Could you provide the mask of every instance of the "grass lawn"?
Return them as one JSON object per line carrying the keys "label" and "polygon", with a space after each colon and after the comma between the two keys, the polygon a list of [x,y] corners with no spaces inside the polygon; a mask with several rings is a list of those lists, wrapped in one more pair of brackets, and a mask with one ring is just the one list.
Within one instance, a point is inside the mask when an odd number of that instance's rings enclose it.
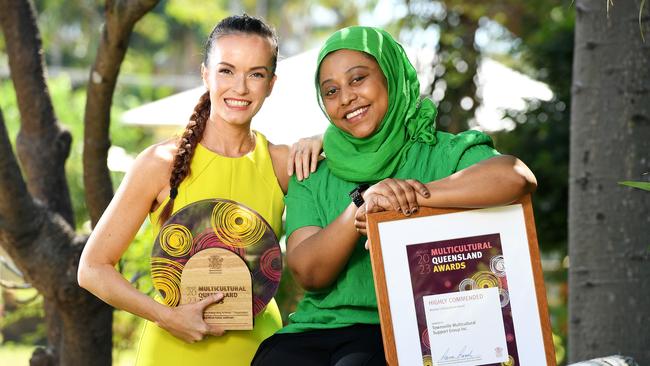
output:
{"label": "grass lawn", "polygon": [[[0,364],[8,366],[28,366],[31,355],[35,347],[26,345],[2,345],[0,348]],[[120,352],[114,351],[113,356],[113,365],[118,366],[132,366],[135,360],[136,350],[125,350]]]}
{"label": "grass lawn", "polygon": [[25,365],[29,365],[29,359],[35,347],[31,346],[21,345],[2,345],[0,348],[0,360],[3,365],[20,366]]}

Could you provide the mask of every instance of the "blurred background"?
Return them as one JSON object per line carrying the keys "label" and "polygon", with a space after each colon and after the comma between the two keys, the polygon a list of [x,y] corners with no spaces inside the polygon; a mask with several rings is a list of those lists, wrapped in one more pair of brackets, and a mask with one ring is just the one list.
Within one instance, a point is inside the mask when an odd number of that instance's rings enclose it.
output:
{"label": "blurred background", "polygon": [[[420,75],[422,94],[431,98],[439,107],[438,128],[455,133],[469,128],[489,132],[500,152],[520,157],[536,173],[539,187],[533,198],[558,364],[564,364],[567,333],[567,213],[570,95],[575,10],[569,0],[456,0],[434,1],[370,0],[330,0],[314,1],[271,0],[217,1],[169,0],[161,2],[136,25],[118,81],[111,112],[111,146],[108,163],[116,187],[135,156],[148,145],[175,134],[184,124],[198,97],[196,88],[201,86],[199,74],[203,44],[213,26],[224,16],[243,12],[265,18],[279,33],[281,62],[278,71],[278,86],[253,125],[275,143],[290,143],[302,136],[322,132],[327,124],[316,105],[312,82],[317,47],[330,33],[342,27],[357,24],[383,27],[403,44]],[[83,117],[89,69],[94,60],[103,20],[103,5],[91,0],[35,0],[47,67],[49,89],[59,121],[73,134],[72,150],[66,168],[78,232],[91,231],[85,206],[81,159],[83,139]],[[26,365],[34,348],[47,342],[42,297],[27,282],[6,253],[0,247],[0,359],[3,365]],[[148,261],[154,237],[146,223],[118,266],[123,274],[143,292],[153,294]],[[131,365],[142,324],[139,318],[116,310],[113,327],[114,365]],[[19,114],[9,73],[4,38],[0,37],[0,105],[11,138],[15,138],[19,125]],[[294,308],[300,292],[286,271],[277,300],[285,318]],[[169,113],[155,113],[169,107],[181,117],[165,118]]]}

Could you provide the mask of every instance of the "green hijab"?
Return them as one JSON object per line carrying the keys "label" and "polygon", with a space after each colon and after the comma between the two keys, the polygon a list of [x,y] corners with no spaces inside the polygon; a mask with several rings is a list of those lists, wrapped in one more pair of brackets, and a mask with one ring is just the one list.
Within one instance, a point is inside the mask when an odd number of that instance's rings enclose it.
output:
{"label": "green hijab", "polygon": [[362,139],[354,137],[331,124],[325,132],[323,146],[328,167],[337,177],[354,182],[376,182],[393,175],[404,159],[409,148],[417,141],[432,145],[436,143],[435,132],[435,120],[437,109],[430,99],[421,99],[419,95],[419,83],[415,69],[408,59],[401,45],[395,41],[389,33],[377,28],[357,26],[340,29],[326,41],[319,54],[316,75],[316,88],[320,107],[327,116],[321,97],[318,78],[320,66],[324,58],[331,52],[342,49],[350,49],[364,52],[373,56],[378,63],[386,78],[389,98],[387,111],[377,131],[372,135]]}

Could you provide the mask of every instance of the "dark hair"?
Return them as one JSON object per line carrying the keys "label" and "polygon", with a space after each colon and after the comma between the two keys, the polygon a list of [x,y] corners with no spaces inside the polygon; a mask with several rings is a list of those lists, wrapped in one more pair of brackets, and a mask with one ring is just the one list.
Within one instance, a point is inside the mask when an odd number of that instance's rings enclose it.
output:
{"label": "dark hair", "polygon": [[204,53],[203,62],[204,66],[208,66],[211,53],[214,41],[226,35],[241,34],[256,35],[267,38],[271,41],[271,45],[273,49],[272,70],[270,71],[275,72],[278,54],[278,38],[275,30],[264,22],[261,18],[254,17],[244,14],[240,16],[231,16],[224,19],[217,24],[213,29],[204,47]]}
{"label": "dark hair", "polygon": [[[170,196],[159,217],[158,222],[163,223],[170,217],[173,210],[174,201],[178,193],[178,188],[182,181],[190,174],[190,163],[197,145],[202,138],[210,112],[211,103],[208,90],[200,98],[183,133],[179,139],[177,152],[174,158],[170,181]],[[278,38],[273,28],[268,25],[261,19],[244,14],[226,17],[216,25],[210,34],[205,44],[204,49],[203,66],[208,66],[214,43],[217,39],[227,35],[240,34],[258,35],[269,39],[273,50],[272,67],[271,71],[275,72],[278,54]]]}

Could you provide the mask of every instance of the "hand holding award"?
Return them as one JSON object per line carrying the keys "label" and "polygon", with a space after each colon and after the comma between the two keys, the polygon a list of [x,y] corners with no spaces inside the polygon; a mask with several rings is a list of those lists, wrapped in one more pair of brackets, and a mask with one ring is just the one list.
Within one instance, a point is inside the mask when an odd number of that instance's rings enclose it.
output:
{"label": "hand holding award", "polygon": [[162,227],[152,249],[151,264],[151,275],[154,286],[168,306],[174,306],[197,302],[209,296],[220,292],[224,295],[223,300],[206,308],[204,318],[207,323],[219,325],[225,330],[252,330],[254,316],[261,312],[277,291],[282,271],[281,253],[277,237],[267,222],[253,210],[234,201],[213,199],[199,201],[184,207],[169,218]]}

